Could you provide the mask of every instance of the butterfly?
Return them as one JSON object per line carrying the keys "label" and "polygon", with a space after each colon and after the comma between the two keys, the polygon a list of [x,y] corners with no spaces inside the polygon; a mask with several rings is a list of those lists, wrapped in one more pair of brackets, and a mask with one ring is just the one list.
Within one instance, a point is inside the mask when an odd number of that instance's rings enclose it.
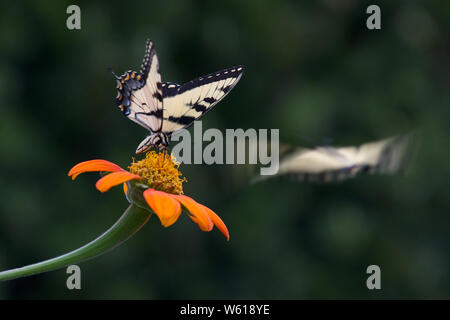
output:
{"label": "butterfly", "polygon": [[[416,146],[418,135],[415,133],[408,133],[408,134],[396,136],[381,140],[365,143],[359,146],[336,147],[328,146],[321,146],[313,148],[291,147],[280,160],[278,173],[274,176],[290,176],[308,182],[321,182],[321,183],[342,181],[365,173],[370,174],[393,174],[404,168],[409,161]],[[263,176],[252,179],[254,183],[272,176]]]}
{"label": "butterfly", "polygon": [[199,77],[182,85],[161,81],[158,58],[152,42],[148,39],[146,43],[146,49],[140,72],[129,70],[119,77],[113,73],[117,81],[117,92],[116,103],[126,117],[150,131],[149,135],[139,144],[136,153],[143,153],[153,147],[163,149],[168,148],[170,137],[174,134],[190,126],[194,121],[199,119],[227,95],[240,79],[245,68],[240,65]]}

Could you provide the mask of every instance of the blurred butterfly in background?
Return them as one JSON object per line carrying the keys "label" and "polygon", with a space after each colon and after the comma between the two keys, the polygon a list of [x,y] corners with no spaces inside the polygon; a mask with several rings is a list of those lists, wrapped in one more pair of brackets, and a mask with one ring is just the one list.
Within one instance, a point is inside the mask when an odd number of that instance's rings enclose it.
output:
{"label": "blurred butterfly in background", "polygon": [[143,153],[153,147],[163,149],[167,147],[171,136],[177,132],[190,126],[194,121],[199,119],[228,94],[241,78],[244,70],[243,66],[236,66],[197,78],[182,85],[161,81],[158,58],[152,42],[147,40],[145,53],[140,72],[128,71],[119,77],[114,74],[117,80],[117,94],[116,103],[126,117],[150,131],[150,133],[139,145],[135,153]]}
{"label": "blurred butterfly in background", "polygon": [[344,181],[362,174],[393,174],[398,172],[406,167],[413,155],[414,150],[417,145],[418,133],[408,133],[408,134],[391,137],[383,140],[365,143],[357,147],[353,146],[343,147],[321,146],[310,149],[310,148],[287,146],[282,146],[284,150],[279,149],[285,153],[280,159],[278,174],[271,176],[261,176],[253,178],[253,183],[273,177],[282,176],[290,176],[302,181],[323,183]]}

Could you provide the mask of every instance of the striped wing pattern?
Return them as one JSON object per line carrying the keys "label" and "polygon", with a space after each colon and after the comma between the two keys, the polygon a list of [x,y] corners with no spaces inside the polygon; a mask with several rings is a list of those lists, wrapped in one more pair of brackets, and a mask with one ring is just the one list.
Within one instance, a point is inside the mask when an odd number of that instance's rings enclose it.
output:
{"label": "striped wing pattern", "polygon": [[229,93],[232,88],[237,84],[243,73],[243,66],[233,67],[197,78],[183,85],[168,82],[162,83],[160,74],[158,58],[152,42],[147,40],[144,58],[139,72],[129,70],[120,77],[116,76],[118,93],[116,100],[117,105],[128,118],[150,131],[150,135],[143,140],[137,149],[137,153],[144,152],[153,146],[163,148],[167,147],[169,138],[174,132],[188,127],[196,120],[200,118]]}
{"label": "striped wing pattern", "polygon": [[127,117],[131,120],[139,124],[152,132],[160,131],[162,126],[163,101],[162,96],[162,86],[157,55],[152,42],[147,39],[146,49],[140,72],[128,71],[118,79],[118,94],[117,103]]}
{"label": "striped wing pattern", "polygon": [[[276,176],[281,176],[285,175],[301,181],[322,183],[343,181],[364,173],[373,174],[393,174],[403,169],[411,158],[416,140],[415,134],[410,133],[405,135],[398,136],[378,141],[363,144],[358,147],[343,147],[339,148],[331,147],[318,147],[313,149],[303,148],[297,148],[280,159],[279,171]],[[255,182],[262,180],[262,176],[255,179]]]}
{"label": "striped wing pattern", "polygon": [[174,83],[162,83],[164,114],[162,126],[162,132],[169,136],[179,130],[189,127],[194,121],[199,119],[227,95],[240,79],[244,70],[243,66],[237,66],[196,78],[183,85],[179,85]]}

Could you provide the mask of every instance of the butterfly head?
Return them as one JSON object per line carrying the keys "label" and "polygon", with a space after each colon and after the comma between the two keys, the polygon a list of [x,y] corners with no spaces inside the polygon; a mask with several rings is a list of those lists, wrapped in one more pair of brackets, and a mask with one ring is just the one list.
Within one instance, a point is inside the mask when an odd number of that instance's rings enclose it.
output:
{"label": "butterfly head", "polygon": [[145,138],[139,145],[136,151],[137,154],[144,153],[153,147],[158,148],[160,149],[158,150],[163,150],[167,148],[169,143],[168,138],[166,134],[162,132],[155,132]]}

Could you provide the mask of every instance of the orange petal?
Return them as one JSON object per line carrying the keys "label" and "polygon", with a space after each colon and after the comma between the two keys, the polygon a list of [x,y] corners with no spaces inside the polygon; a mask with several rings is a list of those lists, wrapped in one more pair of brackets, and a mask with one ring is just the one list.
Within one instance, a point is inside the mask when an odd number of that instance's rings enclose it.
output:
{"label": "orange petal", "polygon": [[126,183],[123,183],[123,191],[125,195],[126,197],[127,195],[127,190],[128,188]]}
{"label": "orange petal", "polygon": [[127,181],[134,179],[140,179],[141,177],[137,175],[131,173],[127,171],[117,171],[119,172],[114,172],[107,175],[98,180],[96,184],[96,188],[101,192],[104,192],[109,190],[110,188],[120,184]]}
{"label": "orange petal", "polygon": [[211,231],[214,226],[208,214],[201,205],[191,198],[184,195],[170,195],[174,198],[181,202],[182,205],[189,211],[190,215],[189,215],[192,220],[199,225],[200,229],[204,231]]}
{"label": "orange petal", "polygon": [[161,223],[164,227],[168,227],[177,221],[181,213],[181,206],[179,202],[175,199],[171,197],[165,192],[159,191],[152,189],[148,189],[142,193],[147,203],[160,219]]}
{"label": "orange petal", "polygon": [[208,214],[211,220],[216,227],[224,234],[227,239],[228,242],[230,238],[229,232],[226,226],[219,216],[212,210],[209,208],[201,204],[198,204],[203,207],[203,208]]}
{"label": "orange petal", "polygon": [[115,172],[119,171],[123,171],[123,169],[117,165],[109,161],[96,159],[97,160],[92,160],[79,163],[76,165],[69,171],[68,176],[72,176],[73,181],[79,174],[86,172],[99,171]]}

